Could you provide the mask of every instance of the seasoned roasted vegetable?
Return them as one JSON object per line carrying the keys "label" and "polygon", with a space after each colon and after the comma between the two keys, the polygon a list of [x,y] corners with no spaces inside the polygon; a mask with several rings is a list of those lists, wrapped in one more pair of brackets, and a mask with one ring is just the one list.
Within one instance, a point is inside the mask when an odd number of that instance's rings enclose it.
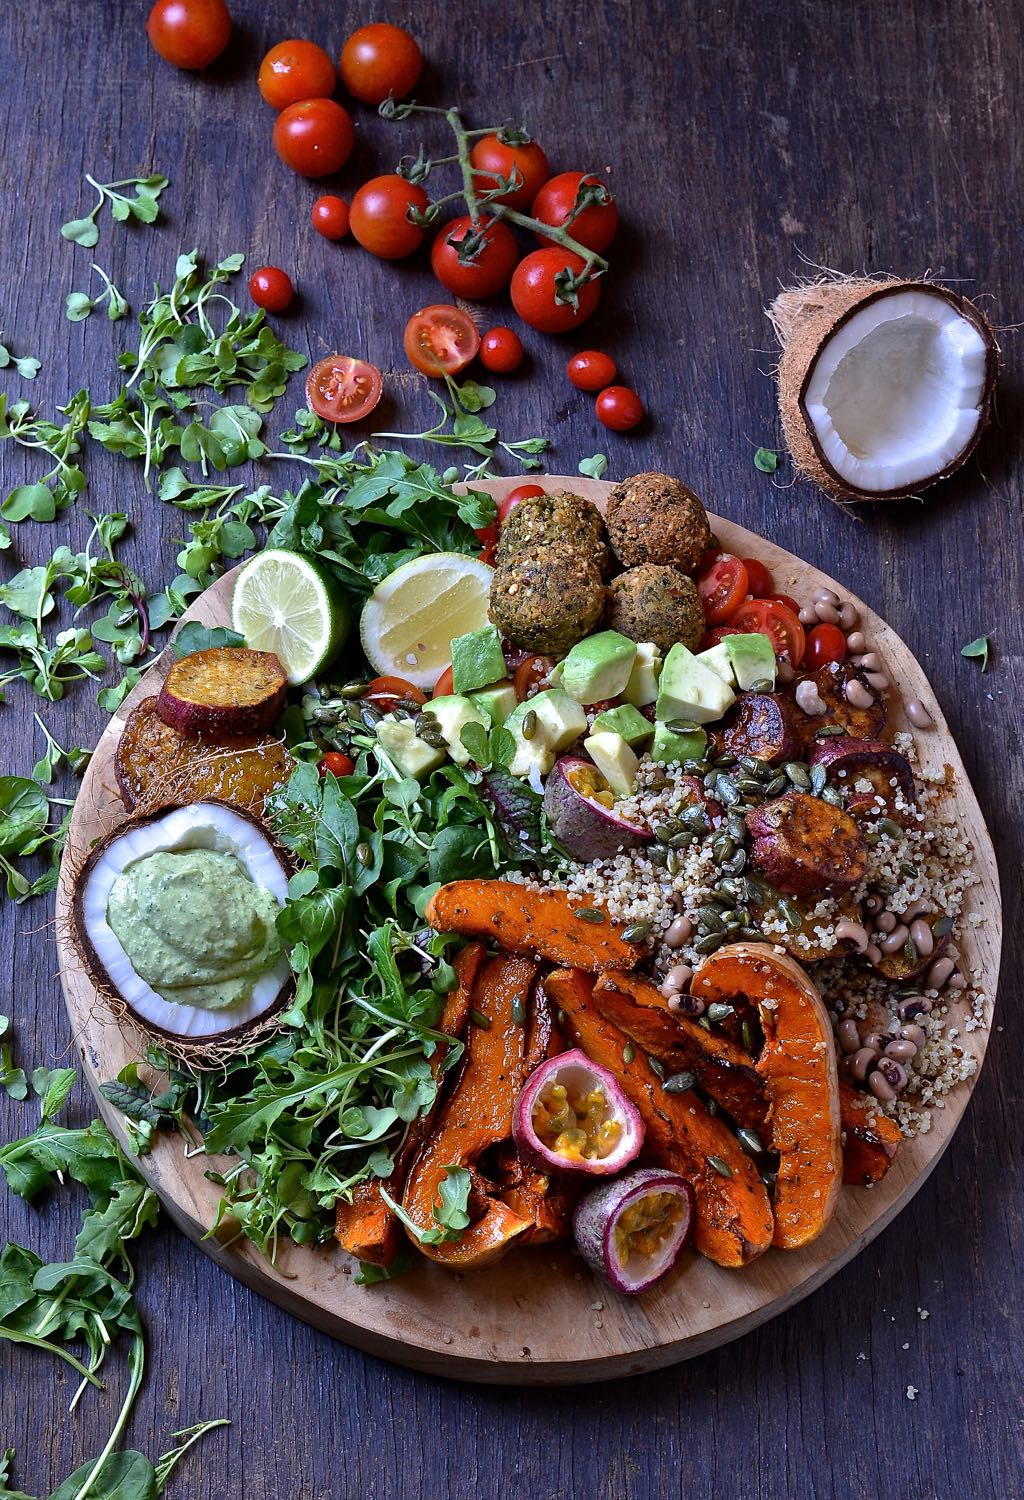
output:
{"label": "seasoned roasted vegetable", "polygon": [[815,742],[808,755],[810,765],[824,765],[831,784],[853,790],[856,781],[865,780],[871,783],[875,794],[883,798],[887,806],[891,807],[895,800],[894,780],[906,802],[912,806],[916,804],[916,793],[913,772],[908,760],[891,746],[876,740],[854,739],[848,736],[830,736]]}
{"label": "seasoned roasted vegetable", "polygon": [[825,801],[805,793],[795,791],[761,804],[747,815],[746,821],[753,838],[752,858],[755,865],[776,886],[789,894],[806,895],[856,886],[866,872],[866,847],[856,821],[846,812]]}
{"label": "seasoned roasted vegetable", "polygon": [[286,783],[294,764],[282,743],[270,736],[223,736],[216,743],[191,735],[184,735],[159,719],[157,697],[144,698],[129,714],[115,754],[115,775],[126,809],[152,810],[163,805],[209,799],[221,800],[248,811],[261,813],[267,797]]}
{"label": "seasoned roasted vegetable", "polygon": [[883,1113],[877,1100],[841,1081],[839,1085],[842,1138],[843,1142],[843,1183],[865,1187],[882,1179],[891,1165],[902,1139],[901,1131],[895,1121]]}
{"label": "seasoned roasted vegetable", "polygon": [[441,886],[428,903],[425,919],[439,932],[455,932],[465,937],[494,941],[510,952],[535,956],[556,963],[598,973],[607,968],[632,969],[644,953],[640,945],[624,942],[606,908],[584,904],[560,890],[535,890],[517,883],[498,880],[462,880]]}
{"label": "seasoned roasted vegetable", "polygon": [[778,764],[794,759],[799,752],[800,742],[795,720],[795,711],[790,700],[781,694],[748,692],[741,695],[721,733],[721,740],[725,751],[737,757],[751,756],[771,764]]}
{"label": "seasoned roasted vegetable", "polygon": [[[876,740],[885,726],[888,717],[884,696],[872,688],[864,671],[849,662],[829,664],[812,675],[819,698],[826,704],[826,714],[806,718],[801,728],[808,744],[812,743],[817,731],[827,725],[840,725],[852,739]],[[868,708],[859,708],[850,703],[845,690],[855,680],[865,695],[872,700]]]}
{"label": "seasoned roasted vegetable", "polygon": [[185,733],[200,734],[212,739],[227,734],[255,734],[273,727],[284,707],[288,679],[278,659],[273,653],[223,647],[194,652],[173,664],[159,693],[158,711],[164,723]]}

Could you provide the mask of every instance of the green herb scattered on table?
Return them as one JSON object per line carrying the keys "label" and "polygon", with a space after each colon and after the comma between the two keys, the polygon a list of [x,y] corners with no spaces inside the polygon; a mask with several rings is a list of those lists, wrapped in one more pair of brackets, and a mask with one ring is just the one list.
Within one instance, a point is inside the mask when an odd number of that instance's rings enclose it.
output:
{"label": "green herb scattered on table", "polygon": [[960,653],[964,658],[980,659],[982,672],[987,671],[990,658],[990,642],[987,635],[982,635],[963,646]]}

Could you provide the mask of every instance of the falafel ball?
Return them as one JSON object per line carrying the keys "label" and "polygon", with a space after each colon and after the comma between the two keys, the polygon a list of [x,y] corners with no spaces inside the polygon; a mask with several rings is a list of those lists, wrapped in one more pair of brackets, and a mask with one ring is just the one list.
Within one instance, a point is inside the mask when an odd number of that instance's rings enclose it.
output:
{"label": "falafel ball", "polygon": [[544,546],[567,543],[591,559],[603,578],[610,577],[612,560],[606,541],[604,520],[596,506],[583,496],[565,490],[559,493],[525,498],[514,506],[501,525],[497,550],[498,561],[503,562],[515,555]]}
{"label": "falafel ball", "polygon": [[604,608],[605,592],[599,571],[592,561],[575,547],[563,542],[510,556],[496,566],[491,584],[489,614],[494,624],[513,643],[531,652],[560,656],[592,631],[600,620]]}
{"label": "falafel ball", "polygon": [[703,553],[712,544],[712,533],[706,512],[699,498],[681,481],[660,473],[645,472],[628,479],[616,486],[609,499],[606,516],[607,529],[613,550],[625,568],[630,568],[646,563],[671,564],[690,575],[698,571]]}
{"label": "falafel ball", "polygon": [[698,590],[692,579],[675,567],[665,564],[646,563],[623,572],[608,586],[605,619],[606,628],[613,629],[633,640],[654,642],[664,655],[678,641],[693,651],[705,631],[705,618]]}

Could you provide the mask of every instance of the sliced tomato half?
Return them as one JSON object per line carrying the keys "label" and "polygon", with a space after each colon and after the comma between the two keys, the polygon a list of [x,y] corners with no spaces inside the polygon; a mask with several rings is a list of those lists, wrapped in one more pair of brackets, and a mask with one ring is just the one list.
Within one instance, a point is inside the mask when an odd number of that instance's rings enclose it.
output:
{"label": "sliced tomato half", "polygon": [[775,599],[749,599],[730,616],[729,624],[733,629],[746,633],[762,633],[771,640],[777,657],[786,656],[795,666],[801,662],[805,647],[805,632],[796,614],[785,604]]}
{"label": "sliced tomato half", "polygon": [[380,370],[368,362],[348,356],[333,354],[319,361],[311,370],[306,380],[306,395],[310,408],[324,420],[336,423],[352,423],[363,419],[376,408],[382,396],[382,376]]}
{"label": "sliced tomato half", "polygon": [[706,622],[711,625],[721,623],[730,618],[749,592],[747,569],[743,561],[732,554],[721,552],[705,556],[698,582],[698,589],[702,603]]}
{"label": "sliced tomato half", "polygon": [[447,305],[433,305],[422,309],[409,319],[404,332],[404,351],[415,368],[428,376],[440,378],[446,375],[455,375],[467,366],[477,353],[480,345],[480,333],[471,317],[458,307]]}

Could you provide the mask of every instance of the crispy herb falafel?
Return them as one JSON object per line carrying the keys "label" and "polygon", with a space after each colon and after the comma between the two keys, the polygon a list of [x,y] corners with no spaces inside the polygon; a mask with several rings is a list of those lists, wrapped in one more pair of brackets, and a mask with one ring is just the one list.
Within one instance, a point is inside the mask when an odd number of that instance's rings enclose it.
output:
{"label": "crispy herb falafel", "polygon": [[689,575],[697,572],[704,552],[711,544],[712,533],[704,507],[696,495],[681,481],[660,473],[645,472],[623,481],[610,495],[606,516],[607,529],[613,550],[624,567],[631,568],[644,563],[672,564]]}
{"label": "crispy herb falafel", "polygon": [[665,564],[646,563],[621,573],[607,589],[605,625],[636,641],[653,641],[664,654],[678,641],[690,649],[695,649],[705,631],[705,618],[698,590],[693,580],[676,567]]}
{"label": "crispy herb falafel", "polygon": [[519,647],[542,654],[562,655],[592,631],[600,620],[604,606],[605,592],[597,566],[575,547],[563,542],[511,555],[495,568],[490,591],[490,618],[500,631]]}
{"label": "crispy herb falafel", "polygon": [[549,545],[566,544],[573,546],[591,560],[605,579],[612,572],[612,558],[606,543],[604,520],[596,506],[586,498],[564,490],[555,494],[529,497],[516,504],[506,517],[500,529],[497,552],[498,561],[503,563],[515,555]]}

